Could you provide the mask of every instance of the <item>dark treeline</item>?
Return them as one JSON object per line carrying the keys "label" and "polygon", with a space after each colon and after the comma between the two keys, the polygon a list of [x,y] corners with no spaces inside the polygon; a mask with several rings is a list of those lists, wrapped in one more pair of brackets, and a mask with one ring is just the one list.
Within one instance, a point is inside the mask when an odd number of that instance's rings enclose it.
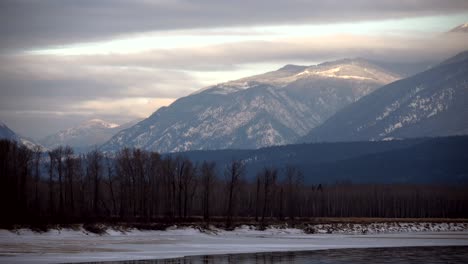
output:
{"label": "dark treeline", "polygon": [[215,163],[207,161],[197,164],[181,156],[162,156],[158,153],[125,148],[110,158],[97,150],[77,156],[70,147],[59,147],[45,153],[39,148],[31,149],[7,140],[0,140],[0,195],[1,224],[66,223],[89,221],[163,221],[167,223],[194,221],[224,221],[229,228],[240,217],[262,222],[274,220],[292,220],[308,217],[374,217],[397,218],[451,218],[468,217],[468,187],[448,185],[388,185],[339,183],[331,185],[304,185],[304,175],[297,169],[291,166],[283,168],[268,167],[258,171],[255,179],[246,179],[245,163],[235,160],[223,168],[217,168]]}

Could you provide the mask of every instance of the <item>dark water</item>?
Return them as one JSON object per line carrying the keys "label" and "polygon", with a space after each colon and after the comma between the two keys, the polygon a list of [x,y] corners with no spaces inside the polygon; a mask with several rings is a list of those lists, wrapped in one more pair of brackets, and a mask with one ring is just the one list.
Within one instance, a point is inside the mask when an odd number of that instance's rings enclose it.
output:
{"label": "dark water", "polygon": [[197,256],[163,260],[127,261],[115,262],[101,262],[107,264],[111,263],[126,264],[200,264],[234,263],[257,264],[289,263],[306,264],[320,264],[363,263],[367,264],[380,263],[404,264],[411,263],[437,264],[441,263],[448,264],[468,264],[468,247],[413,247],[409,248],[393,248],[339,249],[310,251],[288,252],[262,253]]}

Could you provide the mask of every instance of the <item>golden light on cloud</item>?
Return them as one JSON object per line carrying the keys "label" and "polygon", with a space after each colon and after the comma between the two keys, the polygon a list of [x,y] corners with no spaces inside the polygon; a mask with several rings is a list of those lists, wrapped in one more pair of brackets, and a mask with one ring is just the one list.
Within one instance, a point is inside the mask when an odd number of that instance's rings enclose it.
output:
{"label": "golden light on cloud", "polygon": [[[423,0],[415,1],[426,5],[389,1],[369,2],[366,9],[347,2],[336,6],[327,1],[309,3],[315,8],[304,8],[302,0],[299,4],[272,1],[261,7],[264,12],[250,14],[251,6],[228,2],[210,3],[203,8],[193,8],[201,3],[187,5],[184,1],[158,1],[157,5],[142,5],[140,11],[148,16],[134,17],[133,9],[122,3],[98,4],[117,16],[107,19],[92,9],[84,9],[73,4],[60,10],[68,15],[55,16],[56,3],[48,7],[41,2],[43,12],[25,5],[32,12],[30,17],[21,17],[3,8],[3,16],[15,23],[6,23],[6,37],[0,44],[0,85],[2,89],[0,119],[17,120],[27,115],[29,119],[17,127],[30,132],[32,121],[49,116],[62,116],[72,122],[78,122],[90,116],[121,122],[148,116],[161,107],[169,105],[178,98],[189,95],[207,86],[275,70],[287,64],[310,65],[337,59],[359,57],[376,60],[401,62],[438,61],[466,48],[467,36],[448,36],[443,33],[465,21],[468,13],[462,8],[468,5],[461,0],[458,4],[430,1],[440,12],[433,13],[433,8]],[[382,7],[383,14],[376,17],[374,7],[395,6],[395,10]],[[408,12],[408,8],[423,9],[411,15],[403,15],[400,11]],[[11,25],[18,25],[19,30],[30,24],[29,31],[12,30]],[[31,20],[37,15],[42,16],[40,20]],[[62,123],[57,122],[56,127],[64,128]],[[186,8],[195,12],[191,17]],[[356,16],[343,17],[354,12]],[[448,6],[452,11],[444,12]],[[279,11],[280,16],[271,11]],[[256,2],[247,1],[249,5]]]}
{"label": "golden light on cloud", "polygon": [[202,48],[217,45],[259,41],[280,42],[285,39],[304,38],[311,37],[315,38],[332,35],[348,34],[365,36],[400,35],[410,36],[415,34],[424,35],[445,32],[447,28],[446,24],[454,25],[465,20],[464,14],[459,15],[416,17],[417,18],[391,19],[362,21],[322,24],[290,24],[242,26],[224,28],[218,27],[199,29],[192,29],[160,31],[153,31],[136,34],[132,34],[98,42],[78,43],[58,47],[37,49],[27,51],[31,54],[64,55],[116,55],[137,53],[160,49],[165,50]]}

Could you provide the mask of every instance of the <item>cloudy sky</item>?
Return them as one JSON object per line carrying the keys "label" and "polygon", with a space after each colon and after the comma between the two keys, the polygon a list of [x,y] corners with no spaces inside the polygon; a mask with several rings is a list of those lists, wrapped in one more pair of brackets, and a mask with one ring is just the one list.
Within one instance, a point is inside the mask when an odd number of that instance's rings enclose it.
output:
{"label": "cloudy sky", "polygon": [[310,1],[304,0],[235,0],[200,0],[196,1],[172,0],[104,0],[100,1],[90,0],[1,0],[0,8],[0,120],[19,133],[36,139],[93,118],[121,123],[148,116],[158,108],[208,85],[276,69],[286,64],[312,64],[345,57],[364,57],[372,59],[399,62],[439,61],[467,48],[468,38],[462,34],[445,34],[452,28],[468,21],[468,0],[355,0],[351,1],[325,0]]}

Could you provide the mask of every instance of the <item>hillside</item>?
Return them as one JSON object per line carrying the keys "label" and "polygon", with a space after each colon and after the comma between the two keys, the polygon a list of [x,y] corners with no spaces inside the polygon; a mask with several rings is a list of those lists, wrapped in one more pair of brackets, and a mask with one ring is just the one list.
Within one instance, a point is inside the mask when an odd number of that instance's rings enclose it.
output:
{"label": "hillside", "polygon": [[321,125],[315,128],[299,142],[325,142],[379,140],[386,140],[417,137],[427,137],[461,135],[468,134],[468,78],[468,52],[463,52],[428,70],[408,78],[397,81],[382,87],[353,104],[341,110]]}
{"label": "hillside", "polygon": [[[274,167],[281,169],[291,166],[301,169],[305,183],[326,184],[339,182],[350,183],[421,183],[425,184],[432,183],[468,183],[468,136],[458,136],[460,137],[425,138],[391,141],[323,143],[301,144],[263,148],[255,150],[229,150],[207,151],[194,151],[170,154],[185,156],[197,163],[207,160],[216,162],[219,174],[223,175],[225,166],[233,160],[242,160],[246,163],[247,178],[254,179],[256,173],[266,167]],[[284,176],[284,172],[280,170],[280,177]]]}
{"label": "hillside", "polygon": [[173,152],[191,150],[236,148],[255,148],[292,143],[320,124],[339,110],[371,92],[383,85],[399,79],[399,75],[386,70],[364,59],[345,59],[312,66],[304,66],[288,65],[276,71],[211,86],[185,97],[179,99],[169,106],[159,109],[149,117],[132,127],[118,133],[102,146],[103,151],[116,151],[124,147],[133,147],[162,152]]}

